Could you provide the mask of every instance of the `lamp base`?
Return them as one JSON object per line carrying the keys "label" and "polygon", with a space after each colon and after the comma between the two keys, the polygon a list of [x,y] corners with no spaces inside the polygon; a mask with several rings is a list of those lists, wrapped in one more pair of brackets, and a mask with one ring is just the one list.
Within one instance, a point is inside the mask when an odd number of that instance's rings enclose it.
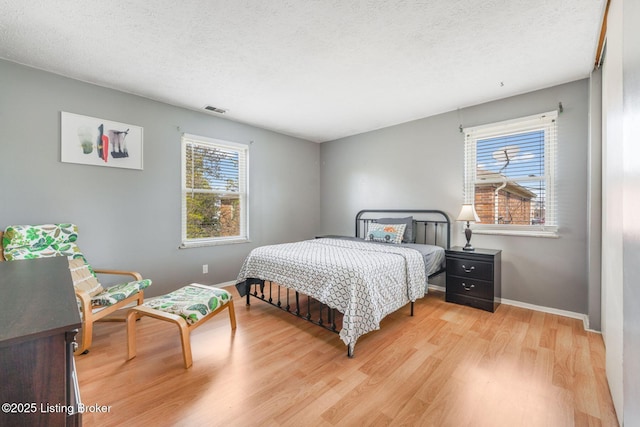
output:
{"label": "lamp base", "polygon": [[467,242],[465,246],[463,248],[464,251],[474,251],[475,249],[470,243],[471,238],[472,234],[472,231],[469,226],[469,222],[467,220],[467,227],[465,230],[465,235]]}

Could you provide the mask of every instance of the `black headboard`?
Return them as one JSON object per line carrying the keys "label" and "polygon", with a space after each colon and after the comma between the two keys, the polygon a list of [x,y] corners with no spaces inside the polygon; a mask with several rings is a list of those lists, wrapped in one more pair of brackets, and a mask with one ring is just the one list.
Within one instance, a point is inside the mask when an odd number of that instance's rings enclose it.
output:
{"label": "black headboard", "polygon": [[355,219],[356,237],[361,237],[366,236],[369,224],[377,222],[377,218],[399,218],[412,216],[416,225],[416,243],[430,244],[440,246],[446,249],[450,249],[450,242],[451,226],[449,218],[445,212],[438,210],[390,210],[369,209],[358,212]]}

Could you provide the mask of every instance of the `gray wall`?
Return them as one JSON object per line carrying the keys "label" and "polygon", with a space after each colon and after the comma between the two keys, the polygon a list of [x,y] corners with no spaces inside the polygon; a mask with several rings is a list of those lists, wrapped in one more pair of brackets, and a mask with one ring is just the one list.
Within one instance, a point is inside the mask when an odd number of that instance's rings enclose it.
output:
{"label": "gray wall", "polygon": [[[0,60],[0,123],[4,134],[0,144],[1,180],[0,229],[14,223],[74,222],[80,226],[80,244],[90,260],[98,266],[138,270],[155,281],[149,295],[161,294],[185,282],[219,283],[233,280],[246,254],[255,246],[314,237],[316,233],[353,234],[353,216],[362,208],[437,208],[446,211],[452,219],[457,215],[462,198],[463,137],[458,128],[514,118],[554,109],[561,100],[565,110],[560,116],[558,184],[560,239],[474,235],[474,246],[503,249],[503,298],[580,313],[588,313],[587,270],[587,200],[588,80],[581,81],[435,116],[319,145],[250,126],[69,79]],[[250,221],[251,243],[180,250],[180,137],[181,131],[250,144]],[[144,171],[60,163],[60,110],[144,126]],[[463,243],[461,227],[456,223],[453,244]],[[209,274],[202,275],[202,264],[209,264]]]}
{"label": "gray wall", "polygon": [[[445,210],[453,221],[459,212],[463,197],[464,138],[458,127],[472,126],[515,118],[553,110],[562,102],[565,111],[559,115],[559,131],[557,181],[559,210],[558,214],[560,239],[506,236],[473,235],[473,246],[502,249],[502,298],[582,314],[588,314],[587,245],[587,151],[588,145],[589,83],[587,79],[496,101],[322,144],[320,152],[321,164],[321,233],[353,234],[353,217],[362,208],[429,208]],[[452,236],[453,244],[462,244],[464,240],[460,224],[456,224]]]}
{"label": "gray wall", "polygon": [[[62,77],[0,60],[0,184],[0,229],[12,224],[31,224],[57,222],[73,222],[79,225],[80,235],[78,243],[90,261],[98,267],[137,270],[155,282],[146,294],[151,296],[164,293],[190,281],[211,284],[234,280],[244,258],[254,246],[312,238],[319,228],[319,145],[265,130]],[[180,137],[182,132],[250,144],[250,243],[178,250],[181,235],[180,162]],[[144,130],[144,171],[60,163],[60,110],[142,126]],[[209,264],[209,274],[202,275],[202,264]]]}

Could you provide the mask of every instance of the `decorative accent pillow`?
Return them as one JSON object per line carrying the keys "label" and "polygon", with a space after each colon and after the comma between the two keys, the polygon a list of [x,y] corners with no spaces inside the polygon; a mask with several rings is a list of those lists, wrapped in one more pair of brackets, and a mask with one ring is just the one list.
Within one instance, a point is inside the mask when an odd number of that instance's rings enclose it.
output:
{"label": "decorative accent pillow", "polygon": [[75,288],[85,291],[92,297],[93,297],[105,291],[90,268],[88,264],[86,264],[82,258],[76,258],[69,260],[69,269],[70,269],[73,282]]}
{"label": "decorative accent pillow", "polygon": [[402,240],[402,243],[415,243],[416,239],[415,230],[415,222],[412,215],[407,217],[397,218],[380,218],[376,220],[377,223],[388,224],[406,224],[406,226]]}
{"label": "decorative accent pillow", "polygon": [[406,224],[393,224],[371,223],[368,228],[366,240],[374,241],[378,242],[400,244],[402,240],[406,226]]}

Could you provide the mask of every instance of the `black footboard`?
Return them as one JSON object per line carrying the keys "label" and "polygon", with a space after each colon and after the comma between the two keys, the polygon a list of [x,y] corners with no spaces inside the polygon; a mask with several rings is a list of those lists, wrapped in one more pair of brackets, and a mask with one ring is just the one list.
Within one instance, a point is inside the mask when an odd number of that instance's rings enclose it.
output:
{"label": "black footboard", "polygon": [[[251,278],[242,283],[237,284],[236,286],[241,296],[246,296],[246,305],[250,306],[250,298],[254,297],[297,317],[321,327],[334,333],[339,334],[342,327],[342,313],[313,298],[292,289],[280,286],[275,283],[258,279]],[[353,357],[354,353],[354,345],[348,345],[348,357]],[[414,316],[414,302],[410,302],[410,315]]]}
{"label": "black footboard", "polygon": [[335,333],[339,333],[342,314],[338,311],[312,298],[291,289],[284,287],[272,282],[255,279],[249,279],[245,282],[246,296],[246,303],[250,306],[250,297],[254,297],[268,303],[289,313]]}

